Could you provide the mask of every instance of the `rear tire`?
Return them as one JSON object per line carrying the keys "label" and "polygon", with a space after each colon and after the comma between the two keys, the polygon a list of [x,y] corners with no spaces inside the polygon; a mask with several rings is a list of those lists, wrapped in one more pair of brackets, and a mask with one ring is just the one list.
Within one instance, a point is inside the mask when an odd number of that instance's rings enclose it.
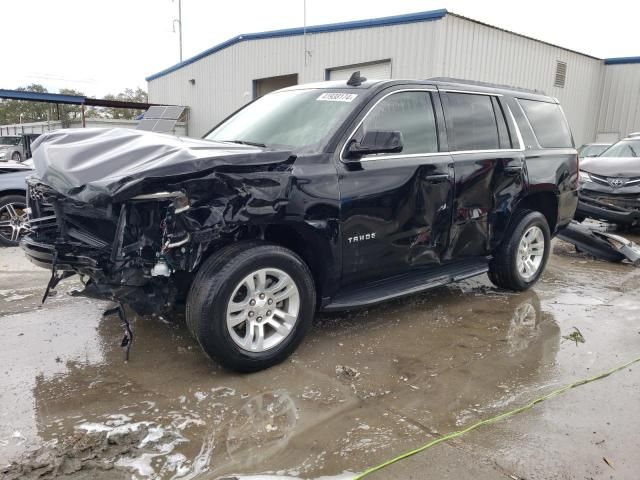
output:
{"label": "rear tire", "polygon": [[12,155],[11,159],[16,162],[22,162],[22,157],[20,153],[18,152],[14,152]]}
{"label": "rear tire", "polygon": [[547,263],[551,245],[549,227],[545,217],[539,212],[528,210],[520,210],[515,213],[508,230],[502,243],[495,252],[489,266],[489,279],[498,287],[516,291],[522,291],[528,289],[539,279]]}
{"label": "rear tire", "polygon": [[314,283],[308,267],[294,252],[278,246],[256,242],[242,242],[222,249],[207,259],[197,273],[188,295],[186,309],[186,319],[188,327],[207,355],[229,369],[246,373],[265,369],[283,361],[296,349],[311,326],[316,304]]}

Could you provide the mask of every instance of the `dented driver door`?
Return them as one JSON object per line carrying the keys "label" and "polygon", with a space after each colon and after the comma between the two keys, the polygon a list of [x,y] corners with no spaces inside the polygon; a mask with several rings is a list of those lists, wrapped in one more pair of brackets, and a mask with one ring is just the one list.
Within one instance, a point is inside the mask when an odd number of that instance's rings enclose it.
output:
{"label": "dented driver door", "polygon": [[[438,264],[447,245],[452,216],[453,190],[453,164],[439,133],[443,130],[441,108],[437,93],[424,84],[413,88],[401,86],[385,90],[372,100],[369,106],[355,123],[342,149],[338,164],[341,205],[343,284],[376,279],[404,272],[411,268]],[[348,144],[361,140],[366,131],[401,131],[403,139],[403,149],[400,153],[367,155],[354,159],[348,155]]]}

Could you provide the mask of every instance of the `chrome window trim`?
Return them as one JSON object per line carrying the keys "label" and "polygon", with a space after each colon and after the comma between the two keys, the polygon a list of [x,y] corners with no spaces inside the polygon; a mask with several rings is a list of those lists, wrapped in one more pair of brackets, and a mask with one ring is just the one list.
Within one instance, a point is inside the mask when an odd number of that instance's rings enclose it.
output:
{"label": "chrome window trim", "polygon": [[525,149],[525,145],[518,125],[515,118],[509,105],[508,105],[505,101],[504,106],[506,109],[514,127],[519,146],[518,151],[524,151]]}
{"label": "chrome window trim", "polygon": [[[359,128],[369,115],[377,106],[382,101],[393,94],[405,92],[438,92],[437,88],[409,88],[407,89],[401,89],[392,91],[386,94],[376,101],[372,107],[370,108],[352,131],[347,140],[342,146],[339,157],[340,161],[344,163],[351,163],[346,159],[344,158],[344,154],[346,147],[351,141]],[[413,156],[415,157],[431,155],[440,155],[448,153],[446,152],[431,152],[422,154],[420,153],[415,154],[397,155],[393,155],[381,157],[372,157],[368,159],[364,157],[359,160],[360,162],[372,159],[379,160],[397,158],[410,158],[407,156]],[[437,117],[434,109],[434,120],[437,126]]]}
{"label": "chrome window trim", "polygon": [[[519,148],[498,149],[476,150],[451,150],[435,152],[409,154],[389,155],[377,157],[376,156],[362,157],[359,162],[412,158],[425,157],[432,157],[446,155],[473,154],[480,153],[508,153],[523,152],[525,148],[524,142],[519,127],[511,110],[508,104],[504,103],[504,105],[514,126],[517,139],[519,144]],[[368,116],[376,107],[381,101],[396,93],[407,92],[446,92],[476,94],[499,97],[503,94],[455,90],[440,90],[433,88],[414,88],[410,89],[402,89],[393,91],[386,94],[377,101],[367,112],[353,130],[344,144],[341,149],[339,158],[342,163],[350,163],[350,160],[344,158],[344,154],[346,147],[350,142],[357,131]],[[523,109],[518,102],[519,108]]]}
{"label": "chrome window trim", "polygon": [[504,96],[503,94],[487,92],[468,91],[464,90],[455,89],[451,89],[443,88],[445,89],[440,89],[440,92],[451,93],[471,94],[480,95],[491,96],[500,97]]}
{"label": "chrome window trim", "polygon": [[474,150],[466,150],[454,151],[448,152],[452,155],[466,154],[485,153],[509,153],[522,152],[522,149],[513,148],[508,149],[496,149]]}
{"label": "chrome window trim", "polygon": [[[445,156],[449,157],[450,152],[443,151],[441,152],[436,152],[424,153],[392,155],[376,157],[374,156],[360,158],[359,162],[364,162],[385,160],[402,159],[410,158],[429,157]],[[346,163],[352,163],[347,161]]]}

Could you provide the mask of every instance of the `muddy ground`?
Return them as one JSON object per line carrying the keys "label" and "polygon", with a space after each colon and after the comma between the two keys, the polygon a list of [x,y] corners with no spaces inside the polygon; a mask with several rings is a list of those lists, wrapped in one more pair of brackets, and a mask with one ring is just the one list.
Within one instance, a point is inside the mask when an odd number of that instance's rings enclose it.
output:
{"label": "muddy ground", "polygon": [[[108,303],[68,296],[78,283],[63,283],[42,309],[38,304],[49,274],[27,263],[18,248],[0,250],[0,478],[46,478],[101,479],[138,478],[347,479],[373,465],[445,434],[511,409],[573,381],[589,377],[640,356],[640,267],[600,262],[578,254],[567,244],[558,241],[543,280],[531,291],[518,294],[496,290],[485,276],[364,310],[319,316],[314,329],[297,353],[284,364],[250,376],[228,373],[204,356],[187,331],[182,318],[134,317],[135,341],[130,362],[125,363],[120,345],[122,330],[116,317],[101,318]],[[538,479],[638,478],[640,463],[640,362],[608,378],[569,391],[510,419],[484,427],[381,471],[369,478]],[[584,343],[570,339],[575,327],[581,332]]]}

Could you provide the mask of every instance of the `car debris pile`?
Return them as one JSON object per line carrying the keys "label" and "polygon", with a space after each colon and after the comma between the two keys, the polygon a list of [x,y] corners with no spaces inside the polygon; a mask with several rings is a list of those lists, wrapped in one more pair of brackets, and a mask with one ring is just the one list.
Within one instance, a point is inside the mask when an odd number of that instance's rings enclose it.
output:
{"label": "car debris pile", "polygon": [[620,262],[627,260],[636,266],[640,265],[640,246],[629,240],[621,236],[602,231],[596,226],[591,226],[583,225],[577,222],[572,222],[569,226],[558,233],[558,238],[568,242],[574,244],[577,250],[588,254],[599,259],[612,262]]}
{"label": "car debris pile", "polygon": [[[580,178],[579,201],[575,218],[580,221],[587,218],[629,228],[637,226],[640,219],[640,137],[634,134],[630,135],[593,156],[586,156],[580,163]],[[565,229],[559,233],[558,237],[575,245],[578,250],[603,260],[614,262],[628,261],[636,265],[640,262],[640,246],[619,235],[608,233],[594,226],[582,225],[574,221]]]}

